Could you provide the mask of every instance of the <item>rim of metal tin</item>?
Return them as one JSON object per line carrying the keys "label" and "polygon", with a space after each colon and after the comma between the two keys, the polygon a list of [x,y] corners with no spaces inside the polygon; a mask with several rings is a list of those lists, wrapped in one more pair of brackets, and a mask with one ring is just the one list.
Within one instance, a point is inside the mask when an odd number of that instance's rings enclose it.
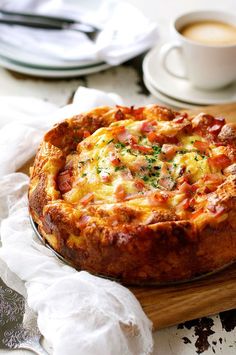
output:
{"label": "rim of metal tin", "polygon": [[[187,279],[179,281],[160,282],[156,282],[148,281],[144,282],[136,281],[138,282],[133,281],[126,283],[122,282],[122,280],[118,278],[114,278],[99,274],[95,274],[95,276],[99,277],[113,281],[119,282],[125,286],[135,286],[139,287],[146,286],[151,286],[149,287],[156,286],[160,287],[163,286],[168,286],[179,285],[196,281],[204,279],[221,271],[225,269],[231,265],[235,263],[236,262],[231,262],[213,271],[195,277],[191,279]],[[29,213],[29,217],[31,225],[35,233],[35,234],[44,246],[45,246],[50,250],[63,262],[79,271],[82,271],[82,269],[76,269],[74,265],[51,247],[47,241],[45,241],[45,240],[39,232],[37,223],[35,223],[32,217]]]}

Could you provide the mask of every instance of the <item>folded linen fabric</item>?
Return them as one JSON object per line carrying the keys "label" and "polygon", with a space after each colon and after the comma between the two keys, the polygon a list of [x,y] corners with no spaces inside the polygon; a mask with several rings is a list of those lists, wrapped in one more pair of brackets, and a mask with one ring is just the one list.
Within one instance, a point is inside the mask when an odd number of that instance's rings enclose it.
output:
{"label": "folded linen fabric", "polygon": [[147,19],[137,8],[130,4],[122,1],[112,0],[81,2],[61,0],[24,0],[20,1],[14,0],[3,1],[2,8],[6,10],[32,12],[38,14],[50,15],[68,17],[88,23],[97,27],[101,30],[95,41],[92,41],[83,33],[70,30],[44,30],[40,29],[26,28],[19,26],[0,25],[0,41],[26,52],[50,59],[59,59],[65,61],[73,61],[79,65],[80,61],[86,60],[90,61],[95,60],[100,60],[112,65],[117,65],[145,51],[154,45],[157,41],[158,37],[158,33],[156,24]]}
{"label": "folded linen fabric", "polygon": [[[94,355],[105,355],[109,354],[126,355],[150,354],[152,350],[152,343],[151,323],[146,316],[137,300],[128,289],[114,282],[97,277],[83,271],[79,272],[58,260],[53,253],[39,242],[34,235],[29,221],[27,196],[28,178],[25,174],[14,172],[28,155],[27,149],[34,153],[45,129],[49,128],[52,124],[62,119],[84,110],[86,101],[88,110],[96,105],[122,103],[121,99],[113,94],[108,94],[95,90],[80,88],[75,95],[75,103],[59,110],[46,102],[44,109],[44,117],[38,117],[36,109],[44,103],[34,99],[28,111],[30,116],[27,117],[27,110],[15,123],[14,119],[17,115],[17,111],[13,114],[11,122],[0,129],[0,133],[4,130],[1,142],[4,153],[0,155],[0,166],[5,166],[0,176],[0,217],[1,225],[0,230],[2,245],[0,252],[0,256],[7,264],[10,269],[25,281],[28,297],[28,303],[31,308],[38,313],[38,324],[41,332],[52,346],[54,355],[75,355],[79,354]],[[13,139],[11,139],[12,130],[18,125]],[[20,104],[19,99],[16,106],[19,111]],[[5,114],[10,116],[5,105]],[[20,151],[21,158],[19,162],[18,156]],[[15,111],[10,106],[10,112]],[[35,115],[32,114],[35,106]],[[3,110],[0,115],[5,115]]]}

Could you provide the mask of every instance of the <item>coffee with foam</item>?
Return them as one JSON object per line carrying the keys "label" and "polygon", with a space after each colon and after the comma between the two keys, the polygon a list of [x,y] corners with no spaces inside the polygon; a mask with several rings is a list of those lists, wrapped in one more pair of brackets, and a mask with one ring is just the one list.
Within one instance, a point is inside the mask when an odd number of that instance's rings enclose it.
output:
{"label": "coffee with foam", "polygon": [[208,20],[201,20],[203,21],[193,22],[184,26],[179,32],[185,37],[193,41],[198,42],[202,44],[218,46],[227,45],[236,45],[236,26],[226,23],[218,21]]}

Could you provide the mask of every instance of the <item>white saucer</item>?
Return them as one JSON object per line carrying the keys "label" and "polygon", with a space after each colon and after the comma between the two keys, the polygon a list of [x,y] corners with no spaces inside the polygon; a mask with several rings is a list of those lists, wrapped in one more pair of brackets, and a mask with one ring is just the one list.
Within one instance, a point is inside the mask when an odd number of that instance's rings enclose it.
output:
{"label": "white saucer", "polygon": [[105,63],[83,67],[78,67],[63,69],[54,69],[50,68],[48,69],[33,67],[17,63],[16,61],[9,60],[1,56],[0,57],[0,65],[10,70],[24,74],[29,75],[40,77],[55,78],[63,78],[79,76],[95,73],[107,69],[111,67],[110,65]]}
{"label": "white saucer", "polygon": [[183,109],[187,108],[189,109],[193,109],[198,107],[198,105],[192,105],[188,103],[179,101],[169,97],[163,94],[154,87],[152,85],[145,76],[143,77],[144,83],[145,85],[152,95],[154,96],[163,103],[166,104],[171,107],[175,108],[179,108]]}
{"label": "white saucer", "polygon": [[[198,89],[193,87],[189,81],[184,79],[179,79],[167,73],[161,65],[159,53],[162,43],[153,49],[148,53],[144,59],[143,66],[143,71],[146,78],[151,85],[156,89],[162,93],[170,97],[175,99],[193,104],[202,105],[220,104],[234,102],[236,101],[236,82],[230,86],[227,87],[221,90],[213,91],[206,91]],[[173,52],[172,55],[167,59],[170,59],[169,64],[173,68],[178,65],[179,70],[179,60],[175,57]]]}

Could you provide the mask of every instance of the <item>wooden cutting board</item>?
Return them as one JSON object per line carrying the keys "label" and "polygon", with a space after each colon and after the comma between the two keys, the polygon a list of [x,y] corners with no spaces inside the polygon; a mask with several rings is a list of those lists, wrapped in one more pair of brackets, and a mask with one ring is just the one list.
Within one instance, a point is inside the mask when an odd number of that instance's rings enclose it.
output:
{"label": "wooden cutting board", "polygon": [[[201,280],[177,285],[157,287],[131,287],[130,289],[140,302],[147,316],[152,320],[155,330],[183,322],[189,320],[221,312],[222,311],[236,308],[236,263],[224,270]],[[236,104],[230,104],[206,107],[193,110],[184,110],[190,113],[205,112],[215,115],[223,116],[229,121],[236,121]],[[30,161],[19,170],[23,172],[28,173]]]}

